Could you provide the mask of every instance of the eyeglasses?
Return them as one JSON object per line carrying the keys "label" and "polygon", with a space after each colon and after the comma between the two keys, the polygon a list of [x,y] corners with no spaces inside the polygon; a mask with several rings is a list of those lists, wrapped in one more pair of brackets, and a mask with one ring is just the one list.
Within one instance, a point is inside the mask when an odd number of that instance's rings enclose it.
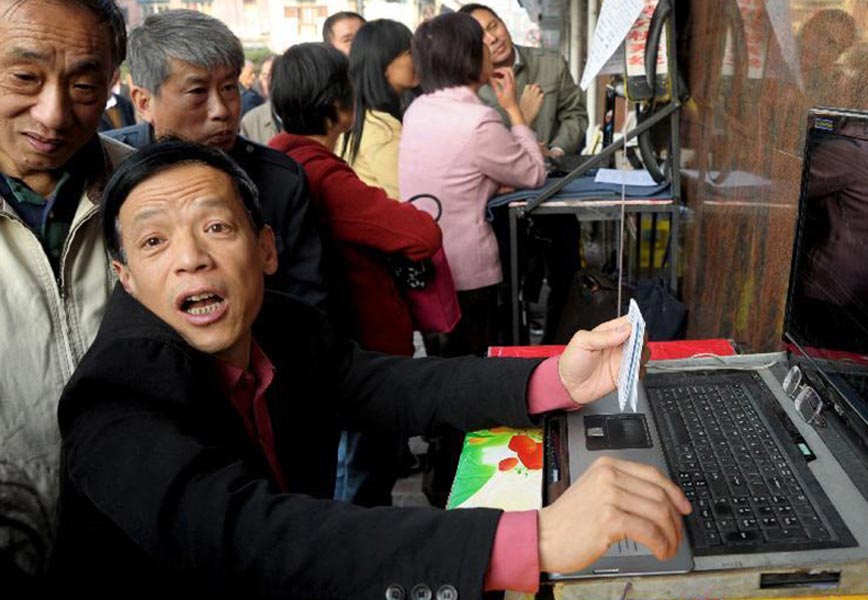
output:
{"label": "eyeglasses", "polygon": [[794,365],[789,371],[784,379],[782,386],[786,394],[794,400],[795,409],[806,423],[822,427],[826,425],[821,413],[824,405],[819,395],[813,387],[806,383],[802,383],[803,375],[801,369]]}

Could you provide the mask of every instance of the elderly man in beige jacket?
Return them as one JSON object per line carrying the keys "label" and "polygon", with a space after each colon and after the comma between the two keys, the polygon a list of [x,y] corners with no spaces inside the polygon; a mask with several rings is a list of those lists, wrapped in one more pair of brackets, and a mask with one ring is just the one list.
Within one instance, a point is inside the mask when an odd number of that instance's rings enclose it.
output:
{"label": "elderly man in beige jacket", "polygon": [[0,581],[22,592],[45,567],[52,542],[58,483],[60,440],[56,412],[62,389],[93,340],[114,282],[97,210],[102,186],[112,168],[131,150],[117,142],[99,137],[97,131],[116,70],[125,57],[126,31],[123,16],[113,0],[80,0],[76,2],[0,0],[0,224],[0,424]]}

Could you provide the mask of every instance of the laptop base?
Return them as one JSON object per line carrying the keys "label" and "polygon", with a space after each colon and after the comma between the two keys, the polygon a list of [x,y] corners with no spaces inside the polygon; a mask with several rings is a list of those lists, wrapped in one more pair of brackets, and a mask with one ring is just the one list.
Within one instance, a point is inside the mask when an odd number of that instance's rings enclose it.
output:
{"label": "laptop base", "polygon": [[[553,597],[564,600],[615,600],[635,598],[646,600],[660,599],[679,600],[694,600],[698,598],[765,598],[865,594],[868,589],[868,576],[863,559],[847,563],[785,568],[755,568],[706,571],[695,571],[687,576],[669,575],[653,576],[600,578],[557,583],[553,585]],[[629,582],[630,586],[625,596],[625,588]]]}

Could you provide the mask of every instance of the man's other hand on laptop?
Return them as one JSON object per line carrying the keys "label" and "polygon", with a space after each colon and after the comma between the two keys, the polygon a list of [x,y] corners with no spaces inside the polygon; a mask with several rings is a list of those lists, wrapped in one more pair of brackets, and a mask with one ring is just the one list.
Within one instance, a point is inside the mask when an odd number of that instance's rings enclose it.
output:
{"label": "man's other hand on laptop", "polygon": [[[630,325],[626,316],[600,324],[591,331],[578,331],[572,338],[559,359],[558,370],[561,382],[574,401],[579,405],[588,404],[615,390],[617,385],[623,345],[630,335]],[[646,363],[650,355],[646,343],[643,347],[642,366]]]}
{"label": "man's other hand on laptop", "polygon": [[585,568],[602,556],[614,542],[627,538],[644,545],[660,560],[667,560],[674,556],[682,539],[682,516],[691,513],[690,503],[678,487],[652,466],[606,457],[595,460],[581,477],[551,505],[539,510],[539,548],[540,570],[544,572],[571,572]]}

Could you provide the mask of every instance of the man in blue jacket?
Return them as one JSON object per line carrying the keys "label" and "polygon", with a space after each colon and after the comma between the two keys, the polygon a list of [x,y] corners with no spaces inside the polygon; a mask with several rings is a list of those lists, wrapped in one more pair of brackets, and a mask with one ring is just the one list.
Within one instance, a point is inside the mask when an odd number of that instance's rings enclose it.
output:
{"label": "man in blue jacket", "polygon": [[140,149],[161,138],[175,137],[219,148],[229,153],[245,170],[258,187],[265,220],[275,233],[280,267],[269,279],[268,286],[315,305],[323,306],[326,294],[321,272],[322,252],[316,217],[309,206],[306,182],[301,167],[283,154],[240,137],[241,99],[238,79],[245,62],[241,42],[221,21],[199,12],[190,10],[173,10],[152,15],[130,33],[128,58],[133,82],[131,97],[144,123],[108,132],[108,136]]}

